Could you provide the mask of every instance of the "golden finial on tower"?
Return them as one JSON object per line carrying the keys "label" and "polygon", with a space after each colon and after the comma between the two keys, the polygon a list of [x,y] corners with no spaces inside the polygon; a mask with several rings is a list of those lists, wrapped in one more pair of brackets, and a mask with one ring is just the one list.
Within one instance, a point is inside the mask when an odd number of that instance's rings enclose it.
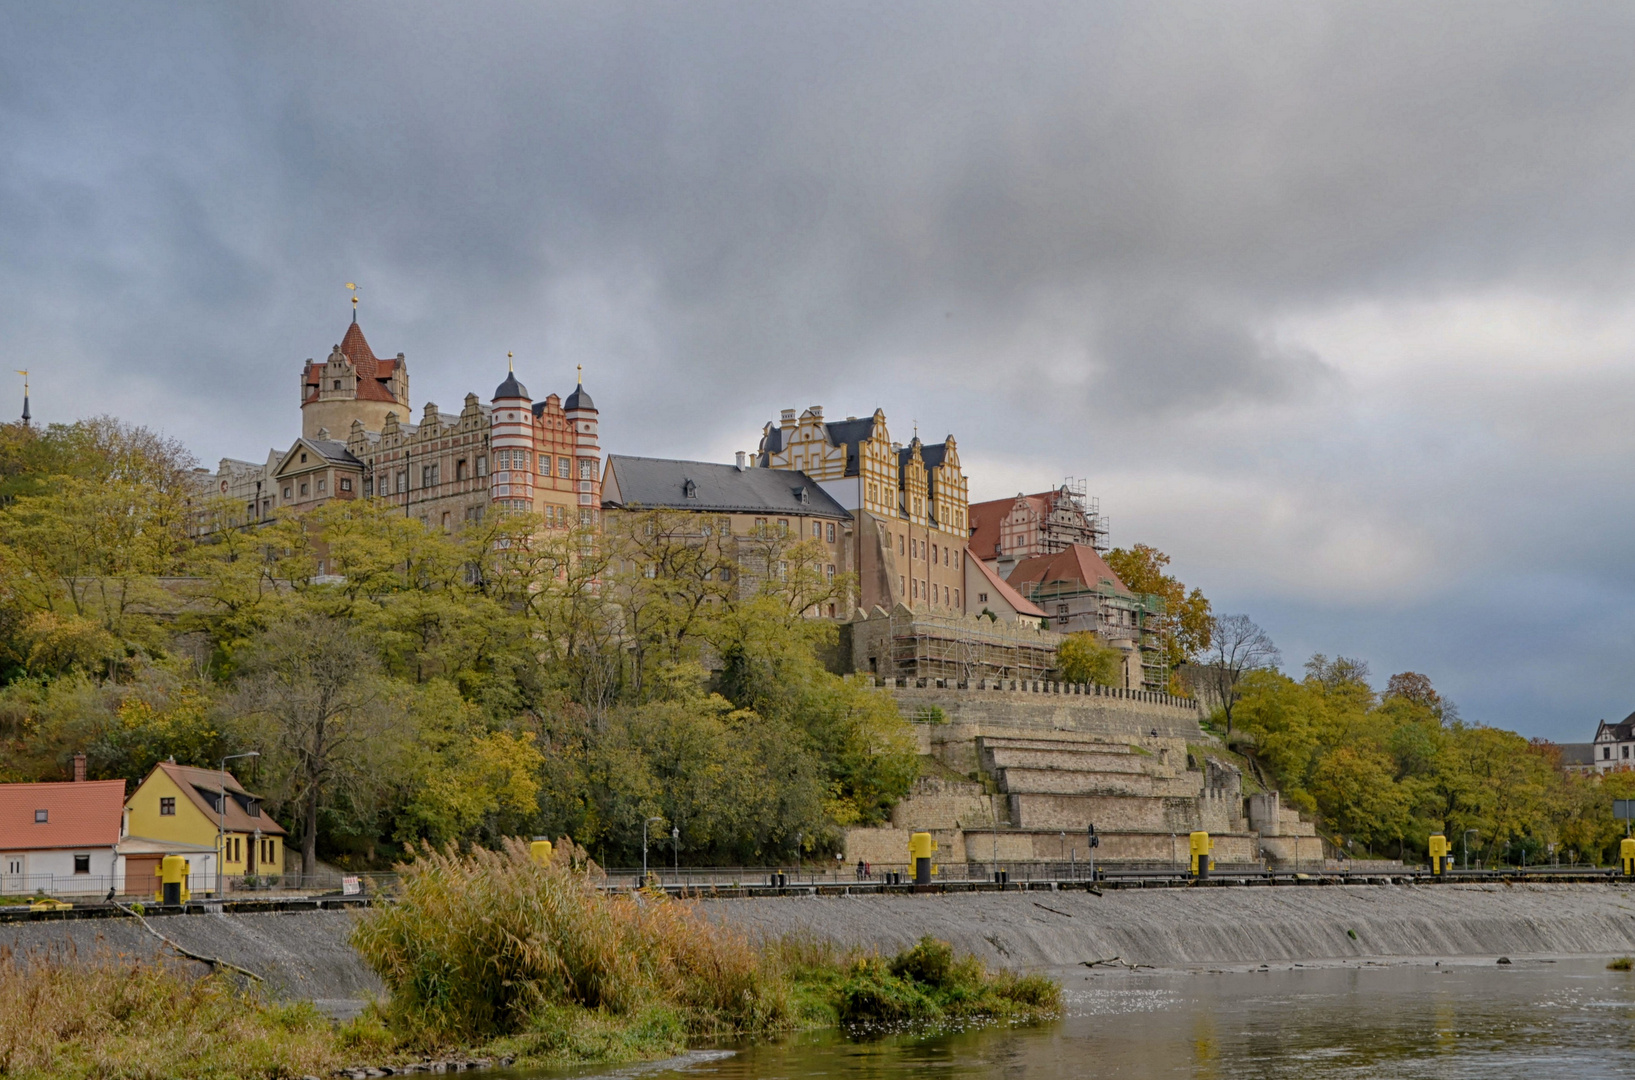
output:
{"label": "golden finial on tower", "polygon": [[508,372],[514,372],[513,359],[514,354],[509,350],[507,354],[508,360]]}
{"label": "golden finial on tower", "polygon": [[354,283],[349,282],[344,286],[352,292],[351,301],[353,312],[353,321],[355,324],[357,320],[358,290],[358,286]]}
{"label": "golden finial on tower", "polygon": [[582,378],[583,366],[582,365],[576,365],[577,373],[577,385],[582,386]]}

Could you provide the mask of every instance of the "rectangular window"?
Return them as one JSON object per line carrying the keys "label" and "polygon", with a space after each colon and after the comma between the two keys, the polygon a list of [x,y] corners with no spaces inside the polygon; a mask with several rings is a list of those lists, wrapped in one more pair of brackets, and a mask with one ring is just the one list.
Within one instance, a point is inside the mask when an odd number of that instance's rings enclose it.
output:
{"label": "rectangular window", "polygon": [[903,556],[905,553],[905,543],[903,535],[899,535],[899,556]]}
{"label": "rectangular window", "polygon": [[408,483],[408,475],[407,470],[399,470],[396,475],[396,492],[401,493],[406,492]]}
{"label": "rectangular window", "polygon": [[988,603],[988,593],[980,593],[978,599],[978,603]]}
{"label": "rectangular window", "polygon": [[912,584],[913,599],[918,599],[919,593],[919,580],[917,578]]}
{"label": "rectangular window", "polygon": [[822,522],[816,521],[812,521],[812,534],[814,539],[822,539]]}
{"label": "rectangular window", "polygon": [[728,517],[722,517],[717,520],[718,531],[721,536],[725,537],[731,535],[731,519]]}
{"label": "rectangular window", "polygon": [[594,459],[582,458],[579,462],[579,479],[584,480],[594,480]]}
{"label": "rectangular window", "polygon": [[558,458],[558,477],[565,479],[571,479],[571,459],[566,457]]}
{"label": "rectangular window", "polygon": [[836,539],[836,528],[833,522],[827,524],[827,542],[834,543]]}
{"label": "rectangular window", "polygon": [[160,805],[159,812],[161,816],[175,816],[175,803],[176,801],[174,797],[161,797],[159,801]]}
{"label": "rectangular window", "polygon": [[495,468],[497,472],[504,472],[511,469],[512,461],[512,455],[510,450],[502,449],[495,452]]}
{"label": "rectangular window", "polygon": [[73,857],[74,862],[73,867],[73,874],[90,874],[90,854],[76,854]]}
{"label": "rectangular window", "polygon": [[541,456],[537,457],[538,474],[542,476],[548,476],[550,471],[550,464],[551,458],[547,456]]}
{"label": "rectangular window", "polygon": [[724,582],[732,580],[732,570],[726,566],[720,569],[720,580]]}
{"label": "rectangular window", "polygon": [[828,580],[832,582],[836,572],[836,567],[832,564],[826,565],[826,576]]}
{"label": "rectangular window", "polygon": [[431,467],[428,465],[422,467],[422,488],[431,487]]}
{"label": "rectangular window", "polygon": [[756,535],[763,536],[767,533],[767,519],[761,518],[756,518],[754,525]]}
{"label": "rectangular window", "polygon": [[790,522],[786,519],[779,519],[777,523],[778,527],[778,535],[781,537],[788,537],[790,529]]}
{"label": "rectangular window", "polygon": [[49,812],[45,809],[36,809],[34,815],[34,819],[35,823],[49,823]]}
{"label": "rectangular window", "polygon": [[353,484],[351,479],[347,478],[342,478],[339,482],[339,489],[344,492],[351,492],[353,489]]}
{"label": "rectangular window", "polygon": [[961,606],[960,591],[957,587],[953,591],[953,606],[958,609]]}
{"label": "rectangular window", "polygon": [[899,593],[903,594],[906,588],[904,575],[899,575]]}
{"label": "rectangular window", "polygon": [[316,483],[316,489],[318,494],[326,494],[326,480],[320,478]]}
{"label": "rectangular window", "polygon": [[303,497],[309,495],[309,483],[302,483],[300,486],[300,493]]}
{"label": "rectangular window", "polygon": [[478,477],[485,477],[488,473],[486,455],[479,455],[476,459],[476,472]]}

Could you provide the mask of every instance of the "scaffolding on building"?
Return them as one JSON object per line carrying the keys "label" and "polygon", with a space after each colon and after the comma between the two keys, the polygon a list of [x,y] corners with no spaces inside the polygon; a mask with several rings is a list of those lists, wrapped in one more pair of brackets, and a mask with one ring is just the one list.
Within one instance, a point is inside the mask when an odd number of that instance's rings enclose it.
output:
{"label": "scaffolding on building", "polygon": [[[1075,602],[1087,602],[1094,605],[1096,618],[1093,631],[1105,641],[1133,640],[1140,652],[1143,675],[1143,690],[1162,691],[1167,687],[1170,673],[1164,657],[1159,620],[1166,611],[1162,597],[1150,594],[1132,594],[1116,590],[1105,584],[1087,585],[1078,581],[1056,580],[1039,585],[1024,583],[1023,594],[1042,608],[1052,611],[1056,605],[1075,606]],[[1120,613],[1127,613],[1130,618],[1127,624]]]}
{"label": "scaffolding on building", "polygon": [[983,679],[1045,679],[1055,668],[1057,636],[1029,628],[1010,627],[977,616],[946,616],[908,612],[900,607],[890,615],[891,659],[894,673],[913,678],[948,679],[967,682]]}
{"label": "scaffolding on building", "polygon": [[1043,529],[1044,546],[1048,554],[1063,550],[1074,543],[1086,544],[1104,556],[1110,549],[1110,521],[1100,512],[1099,497],[1087,496],[1087,480],[1068,476],[1059,489],[1059,497],[1067,502],[1075,517],[1082,519],[1082,524],[1058,522],[1047,514]]}

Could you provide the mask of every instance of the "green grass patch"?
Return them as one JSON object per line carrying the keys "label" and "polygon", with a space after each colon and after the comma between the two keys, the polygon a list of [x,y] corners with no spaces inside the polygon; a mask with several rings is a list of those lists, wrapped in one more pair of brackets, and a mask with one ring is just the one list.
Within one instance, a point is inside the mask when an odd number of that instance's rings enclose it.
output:
{"label": "green grass patch", "polygon": [[1621,957],[1613,960],[1607,964],[1607,969],[1613,971],[1630,971],[1635,968],[1635,958],[1627,957]]}

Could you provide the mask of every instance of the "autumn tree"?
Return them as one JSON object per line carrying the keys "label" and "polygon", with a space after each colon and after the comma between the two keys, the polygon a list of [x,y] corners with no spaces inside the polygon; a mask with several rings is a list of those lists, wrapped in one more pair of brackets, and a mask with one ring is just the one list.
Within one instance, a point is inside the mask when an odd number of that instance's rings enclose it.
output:
{"label": "autumn tree", "polygon": [[1224,717],[1227,735],[1232,734],[1234,709],[1240,696],[1244,677],[1251,671],[1276,668],[1281,659],[1280,653],[1268,635],[1246,615],[1239,614],[1212,618],[1208,643],[1202,655],[1205,659],[1202,672],[1204,683]]}
{"label": "autumn tree", "polygon": [[[1114,548],[1104,559],[1129,589],[1137,593],[1158,596],[1165,610],[1150,622],[1151,639],[1168,671],[1173,673],[1208,648],[1211,641],[1212,620],[1210,603],[1198,588],[1188,590],[1184,584],[1165,570],[1171,561],[1168,555],[1148,545],[1137,544],[1128,549]],[[1181,693],[1181,687],[1171,674],[1171,690]]]}
{"label": "autumn tree", "polygon": [[1092,683],[1105,686],[1124,686],[1124,654],[1118,649],[1103,642],[1093,632],[1079,632],[1065,636],[1057,650],[1056,667],[1062,679],[1072,683]]}

